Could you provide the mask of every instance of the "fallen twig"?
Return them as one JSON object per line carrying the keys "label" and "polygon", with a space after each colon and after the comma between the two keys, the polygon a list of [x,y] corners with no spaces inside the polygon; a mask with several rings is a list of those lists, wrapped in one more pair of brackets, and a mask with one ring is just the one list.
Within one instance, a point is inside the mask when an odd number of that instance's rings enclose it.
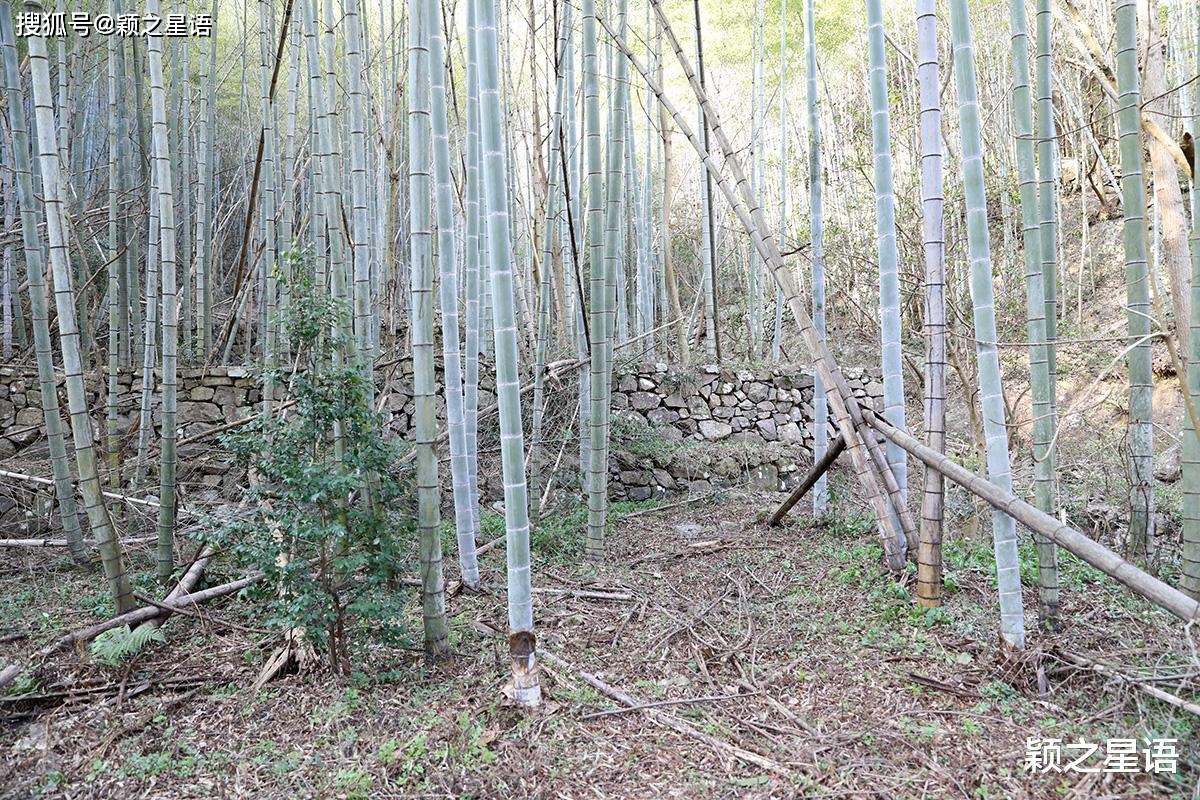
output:
{"label": "fallen twig", "polygon": [[603,717],[668,706],[690,705],[706,702],[714,702],[741,698],[747,696],[746,694],[727,694],[725,695],[715,695],[665,700],[590,713],[582,716],[580,720],[588,720]]}
{"label": "fallen twig", "polygon": [[[791,770],[786,766],[767,757],[729,743],[698,730],[688,723],[669,713],[655,708],[645,707],[645,711],[650,718],[696,740],[704,743],[723,754],[770,771],[778,775],[789,774]],[[576,675],[591,686],[613,699],[631,708],[645,705],[621,690],[611,686],[594,675],[574,668],[568,663],[548,652],[540,651],[539,656],[559,669]]]}
{"label": "fallen twig", "polygon": [[1195,703],[1181,698],[1138,679],[1120,672],[1113,668],[1079,654],[1056,648],[1053,652],[1057,656],[1074,665],[1118,680],[1134,687],[1150,696],[1196,715],[1200,717],[1200,706]]}

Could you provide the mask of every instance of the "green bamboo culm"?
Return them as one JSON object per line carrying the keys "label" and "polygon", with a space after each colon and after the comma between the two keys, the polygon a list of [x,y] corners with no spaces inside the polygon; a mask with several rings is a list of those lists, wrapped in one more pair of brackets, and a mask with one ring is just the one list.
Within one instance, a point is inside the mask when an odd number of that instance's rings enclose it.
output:
{"label": "green bamboo culm", "polygon": [[[565,203],[560,204],[563,187],[560,181],[563,170],[561,141],[567,85],[562,67],[570,40],[569,35],[573,22],[572,8],[568,3],[563,10],[563,15],[557,35],[555,64],[556,80],[549,147],[547,196],[542,245],[542,277],[538,309],[537,341],[535,354],[533,416],[530,467],[530,512],[533,525],[538,523],[543,482],[543,426],[545,406],[545,365],[550,333],[550,311],[552,280],[556,246],[561,243],[561,212],[569,213]],[[642,333],[639,316],[637,330]]]}
{"label": "green bamboo culm", "polygon": [[[79,330],[66,242],[64,202],[46,43],[44,37],[28,37],[29,65],[35,115],[36,137],[46,221],[46,235],[58,321],[59,336],[80,488],[92,533],[96,541],[113,597],[116,613],[122,613],[133,608],[133,597],[120,546],[102,496],[85,388]],[[25,8],[29,13],[43,14],[42,4],[36,0],[27,0]]]}
{"label": "green bamboo culm", "polygon": [[[942,110],[935,0],[917,0],[916,9],[918,76],[920,104],[922,233],[925,274],[925,311],[926,367],[924,402],[926,443],[939,454],[945,451],[946,340],[947,336],[944,216],[944,162],[941,135]],[[940,606],[942,594],[942,545],[944,521],[944,479],[937,470],[925,468],[917,560],[917,602],[927,608]]]}
{"label": "green bamboo culm", "polygon": [[427,0],[409,0],[409,67],[408,84],[409,106],[409,184],[411,309],[410,332],[413,356],[419,543],[423,609],[425,651],[436,658],[449,649],[446,619],[441,543],[440,492],[435,444],[437,433],[434,351],[432,244],[431,215],[429,29],[430,18]]}
{"label": "green bamboo culm", "polygon": [[[120,259],[118,209],[120,186],[119,136],[118,132],[117,37],[109,36],[107,40],[107,64],[108,114],[107,127],[108,165],[108,208],[107,229],[108,315],[106,426],[106,437],[109,488],[116,493],[120,488],[120,438],[118,404],[119,390],[120,342],[128,333],[121,328],[119,308],[121,304],[121,274],[123,265]],[[115,16],[115,4],[110,0],[107,10]],[[117,511],[114,503],[113,514]]]}
{"label": "green bamboo culm", "polygon": [[[368,216],[365,101],[362,74],[363,69],[361,0],[345,0],[348,101],[351,201],[352,208],[351,219],[354,333],[357,357],[365,378],[368,395],[374,396],[372,331],[377,324],[377,317],[372,311],[371,292],[372,255],[370,241],[370,221]],[[430,69],[441,71],[441,62],[437,60]],[[440,21],[437,26],[440,36]]]}
{"label": "green bamboo culm", "polygon": [[[970,288],[973,306],[981,403],[985,430],[987,467],[989,480],[1007,492],[1013,491],[997,339],[995,309],[982,154],[981,122],[976,81],[974,54],[967,0],[951,0],[950,12],[961,134],[964,193],[967,211],[968,243],[971,266]],[[1002,639],[1011,648],[1023,649],[1025,645],[1024,618],[1015,520],[997,509],[992,515],[994,551],[997,569]]]}
{"label": "green bamboo culm", "polygon": [[437,0],[426,0],[426,17],[430,20],[429,50],[434,172],[436,191],[439,278],[439,300],[441,309],[445,396],[450,448],[453,496],[461,578],[464,585],[476,589],[480,582],[476,553],[464,411],[462,361],[459,335],[457,246],[454,217],[455,198],[452,182],[444,59],[444,40]]}
{"label": "green bamboo culm", "polygon": [[20,209],[23,248],[30,299],[31,318],[41,401],[46,428],[55,492],[69,553],[76,563],[82,564],[87,561],[59,405],[51,339],[45,280],[45,266],[41,241],[38,236],[38,223],[25,107],[10,7],[4,5],[0,10],[0,44],[3,48],[8,121],[11,139],[17,199]]}
{"label": "green bamboo culm", "polygon": [[[1011,0],[1010,11],[1014,81],[1013,101],[1027,303],[1027,327],[1033,419],[1033,447],[1035,479],[1035,503],[1038,509],[1049,514],[1054,514],[1054,465],[1051,448],[1055,432],[1054,386],[1048,342],[1050,331],[1046,318],[1049,308],[1045,293],[1046,263],[1043,247],[1055,248],[1052,235],[1047,245],[1038,188],[1047,191],[1046,184],[1038,185],[1039,176],[1035,163],[1033,104],[1029,72],[1030,56],[1028,23],[1024,0]],[[1034,534],[1038,555],[1039,581],[1039,620],[1043,630],[1057,629],[1060,603],[1056,545],[1046,537]],[[1048,189],[1052,196],[1055,183],[1051,180]],[[1050,211],[1053,216],[1054,204],[1051,196]]]}
{"label": "green bamboo culm", "polygon": [[536,706],[541,700],[533,620],[527,483],[524,468],[524,441],[521,416],[515,297],[503,146],[502,111],[500,100],[496,9],[491,0],[471,0],[475,14],[475,26],[467,32],[476,39],[478,72],[480,144],[482,153],[483,209],[486,213],[486,263],[490,274],[493,304],[493,334],[496,368],[496,386],[499,408],[506,533],[509,638],[514,700],[520,705]]}
{"label": "green bamboo culm", "polygon": [[[592,346],[591,480],[588,502],[588,558],[593,561],[602,560],[607,521],[609,433],[610,429],[612,368],[617,271],[621,256],[621,201],[624,190],[625,128],[625,92],[616,90],[613,95],[608,122],[604,208],[604,244],[602,261],[591,263]],[[614,82],[619,86],[628,81],[628,61],[622,57],[616,59]],[[624,42],[625,24],[625,0],[617,0],[618,35]]]}
{"label": "green bamboo culm", "polygon": [[[1183,484],[1182,579],[1180,588],[1192,598],[1200,598],[1200,434],[1196,430],[1190,415],[1185,413],[1182,450]],[[1193,173],[1190,193],[1192,222],[1190,239],[1192,277],[1191,294],[1189,358],[1190,366],[1187,371],[1188,389],[1193,405],[1200,409],[1200,195],[1197,176]],[[1200,80],[1192,84],[1193,98],[1192,134],[1194,139],[1200,134]],[[1200,29],[1195,30],[1196,64],[1200,64]]]}
{"label": "green bamboo culm", "polygon": [[[1052,21],[1051,0],[1036,0],[1036,41],[1037,53],[1035,62],[1037,102],[1036,119],[1038,178],[1038,217],[1042,279],[1045,309],[1044,315],[1046,351],[1051,385],[1050,403],[1053,408],[1056,376],[1057,300],[1056,136],[1054,118],[1053,95]],[[1053,466],[1054,452],[1049,449],[1047,456]]]}
{"label": "green bamboo culm", "polygon": [[[174,568],[174,530],[176,522],[176,429],[178,382],[178,323],[175,218],[172,169],[168,137],[166,93],[163,80],[163,38],[160,34],[146,37],[150,79],[153,153],[152,160],[156,178],[156,190],[159,215],[159,254],[161,261],[162,379],[159,508],[158,522],[157,577],[162,584],[170,581]],[[162,7],[160,0],[147,0],[147,14],[162,17]]]}
{"label": "green bamboo culm", "polygon": [[[476,36],[468,35],[465,42],[466,60],[466,90],[465,175],[466,179],[464,209],[465,213],[464,272],[465,315],[464,338],[464,416],[466,453],[470,499],[472,535],[477,536],[480,531],[478,475],[478,414],[479,358],[483,336],[481,303],[483,259],[483,224],[480,164],[478,81]],[[475,30],[475,3],[468,0],[466,14],[468,31]]]}
{"label": "green bamboo culm", "polygon": [[605,360],[607,305],[609,297],[605,255],[604,202],[602,179],[602,159],[596,12],[594,0],[582,0],[582,63],[584,98],[583,113],[586,208],[585,231],[589,284],[588,329],[590,336],[589,411],[586,422],[589,432],[587,449],[588,511],[584,554],[589,561],[603,560],[607,504],[607,427],[609,409],[605,400],[605,377],[608,373]]}
{"label": "green bamboo culm", "polygon": [[[888,90],[881,0],[866,0],[867,15],[876,213],[876,234],[879,265],[884,417],[896,427],[905,430],[905,418],[898,260],[888,99]],[[895,443],[887,442],[887,462],[900,488],[900,502],[905,502],[907,495],[907,456]],[[898,536],[898,547],[903,553],[908,545],[902,536]],[[889,496],[888,500],[895,518],[896,512]]]}
{"label": "green bamboo culm", "polygon": [[1136,0],[1118,0],[1116,14],[1118,101],[1118,124],[1121,164],[1121,184],[1124,203],[1124,252],[1127,301],[1129,396],[1128,438],[1130,451],[1130,507],[1129,546],[1133,556],[1148,559],[1154,554],[1153,512],[1154,508],[1152,465],[1153,459],[1151,317],[1145,224],[1146,208],[1140,127],[1140,89],[1138,67],[1137,17]]}
{"label": "green bamboo culm", "polygon": [[[806,68],[807,109],[809,132],[808,166],[812,253],[812,313],[813,323],[819,337],[824,342],[826,335],[823,180],[821,172],[821,148],[818,77],[814,0],[805,0]],[[818,461],[825,455],[828,444],[828,409],[827,390],[820,376],[814,375],[813,409],[814,427],[814,461]],[[823,473],[813,487],[813,514],[818,517],[825,513],[829,499],[827,476]],[[781,50],[785,40],[781,38]]]}

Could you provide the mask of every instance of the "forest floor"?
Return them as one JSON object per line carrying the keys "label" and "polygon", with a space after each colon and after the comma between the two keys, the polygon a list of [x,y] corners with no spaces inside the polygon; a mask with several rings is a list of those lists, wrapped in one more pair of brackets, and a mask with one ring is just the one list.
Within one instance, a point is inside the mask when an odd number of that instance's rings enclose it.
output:
{"label": "forest floor", "polygon": [[[910,600],[911,575],[896,583],[881,567],[881,550],[867,523],[847,521],[821,525],[799,517],[775,530],[759,521],[778,497],[739,495],[661,510],[624,504],[617,509],[603,567],[579,564],[579,511],[546,519],[535,540],[535,613],[542,659],[543,706],[529,713],[510,706],[503,693],[507,667],[503,549],[495,548],[482,558],[490,592],[450,597],[452,657],[430,667],[417,648],[373,652],[354,679],[340,679],[314,668],[252,689],[267,651],[245,601],[227,598],[165,624],[166,637],[117,669],[62,656],[39,684],[0,699],[0,797],[340,797],[621,798],[684,797],[1075,798],[1190,798],[1200,772],[1197,719],[1122,682],[1068,665],[1060,652],[1078,653],[1138,676],[1183,674],[1155,685],[1195,698],[1197,667],[1179,624],[1091,569],[1064,557],[1064,631],[1051,642],[1035,634],[1021,657],[1006,656],[998,644],[995,588],[988,542],[947,536],[947,601],[941,611],[923,612]],[[98,576],[80,575],[61,554],[32,550],[6,553],[0,565],[0,658],[17,656],[109,612]],[[1022,767],[1028,736],[1074,743],[1166,737],[1179,739],[1179,774],[1029,773]],[[652,708],[619,712],[623,705],[585,681],[584,673]],[[147,551],[134,551],[139,573],[152,572]],[[419,639],[420,610],[415,594],[408,615]],[[1037,593],[1027,587],[1025,599],[1032,627]]]}

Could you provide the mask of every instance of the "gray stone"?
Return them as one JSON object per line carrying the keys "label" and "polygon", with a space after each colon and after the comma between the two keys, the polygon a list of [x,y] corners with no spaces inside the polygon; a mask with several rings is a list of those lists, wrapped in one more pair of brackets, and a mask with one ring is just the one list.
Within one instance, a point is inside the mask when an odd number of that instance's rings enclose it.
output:
{"label": "gray stone", "polygon": [[767,400],[769,395],[768,385],[756,382],[749,385],[746,391],[747,397],[753,402],[758,403]]}
{"label": "gray stone", "polygon": [[629,406],[629,399],[627,395],[619,392],[612,395],[612,408],[615,410],[626,410]]}
{"label": "gray stone", "polygon": [[628,499],[632,501],[643,501],[651,499],[655,493],[650,486],[636,486],[634,487],[628,487],[627,491]]}
{"label": "gray stone", "polygon": [[1172,483],[1180,479],[1182,471],[1181,458],[1181,448],[1176,445],[1169,448],[1155,458],[1153,473],[1156,480],[1166,483]]}
{"label": "gray stone", "polygon": [[639,377],[637,381],[639,389],[646,392],[653,392],[657,387],[657,383],[653,380],[647,377]]}
{"label": "gray stone", "polygon": [[683,432],[678,428],[671,426],[667,426],[658,430],[658,435],[663,441],[672,442],[680,442],[683,438]]}
{"label": "gray stone", "polygon": [[[14,426],[19,429],[29,427],[40,428],[44,423],[44,416],[42,411],[38,408],[30,406],[20,409],[15,416]],[[36,429],[34,433],[36,437]]]}
{"label": "gray stone", "polygon": [[690,482],[687,486],[687,493],[697,495],[711,493],[713,488],[711,482],[705,479],[698,479]]}
{"label": "gray stone", "polygon": [[708,440],[718,440],[726,438],[731,434],[732,430],[731,425],[714,420],[702,420],[698,423],[701,436]]}
{"label": "gray stone", "polygon": [[773,419],[760,420],[756,423],[756,427],[764,439],[772,442],[778,438],[776,423]]}
{"label": "gray stone", "polygon": [[685,402],[678,392],[675,392],[665,397],[662,402],[666,406],[670,408],[680,408],[685,406]]}
{"label": "gray stone", "polygon": [[656,408],[660,405],[660,399],[658,395],[648,392],[635,392],[630,397],[631,407],[640,411],[644,411]]}
{"label": "gray stone", "polygon": [[730,420],[730,425],[732,433],[736,434],[742,431],[746,426],[746,418],[738,416]]}
{"label": "gray stone", "polygon": [[703,419],[711,417],[711,413],[708,402],[699,396],[694,396],[689,398],[687,406],[690,416]]}
{"label": "gray stone", "polygon": [[676,427],[671,429],[680,431],[685,435],[691,435],[697,433],[698,429],[697,423],[695,420],[688,418],[682,418],[676,423]]}
{"label": "gray stone", "polygon": [[767,463],[759,466],[753,469],[750,473],[749,480],[750,486],[753,490],[760,491],[776,491],[780,488],[778,469],[772,464]]}
{"label": "gray stone", "polygon": [[649,411],[646,416],[648,421],[653,425],[660,426],[666,426],[671,424],[679,419],[679,414],[671,409],[663,408],[657,408]]}
{"label": "gray stone", "polygon": [[790,422],[778,428],[778,436],[780,441],[791,444],[802,444],[804,440],[804,435],[799,426],[794,422]]}
{"label": "gray stone", "polygon": [[181,425],[190,423],[201,422],[212,423],[226,421],[225,412],[215,404],[202,402],[192,402],[181,405],[178,410],[177,422]]}
{"label": "gray stone", "polygon": [[676,482],[669,472],[660,468],[656,468],[652,471],[654,483],[658,486],[670,490],[674,490],[677,486]]}
{"label": "gray stone", "polygon": [[619,473],[620,482],[628,487],[649,485],[651,481],[651,473],[644,470],[626,470]]}
{"label": "gray stone", "polygon": [[722,406],[722,407],[714,409],[712,413],[714,419],[721,420],[727,420],[732,418],[735,414],[735,410],[731,407],[726,407]]}
{"label": "gray stone", "polygon": [[618,385],[618,391],[620,392],[629,393],[637,390],[638,386],[638,382],[636,376],[629,374],[621,376]]}

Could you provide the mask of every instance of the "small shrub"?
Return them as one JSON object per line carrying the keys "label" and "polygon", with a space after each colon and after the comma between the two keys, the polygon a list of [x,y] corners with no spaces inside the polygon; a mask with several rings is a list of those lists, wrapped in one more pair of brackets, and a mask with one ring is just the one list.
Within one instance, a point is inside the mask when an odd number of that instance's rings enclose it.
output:
{"label": "small shrub", "polygon": [[[249,517],[230,521],[208,537],[245,566],[265,572],[265,579],[252,590],[266,605],[265,623],[274,629],[298,631],[340,672],[350,672],[350,644],[368,637],[388,643],[408,643],[400,619],[404,600],[393,591],[413,529],[412,514],[406,507],[410,469],[399,462],[400,451],[382,437],[382,420],[372,407],[368,383],[352,357],[353,345],[346,337],[331,333],[346,316],[339,306],[318,297],[299,260],[293,257],[295,280],[291,310],[283,323],[298,366],[289,376],[278,372],[262,374],[264,387],[286,381],[288,398],[295,404],[285,413],[261,413],[248,425],[222,437],[222,443],[255,478],[248,494],[253,510]],[[365,637],[350,637],[350,627],[359,624]]]}

